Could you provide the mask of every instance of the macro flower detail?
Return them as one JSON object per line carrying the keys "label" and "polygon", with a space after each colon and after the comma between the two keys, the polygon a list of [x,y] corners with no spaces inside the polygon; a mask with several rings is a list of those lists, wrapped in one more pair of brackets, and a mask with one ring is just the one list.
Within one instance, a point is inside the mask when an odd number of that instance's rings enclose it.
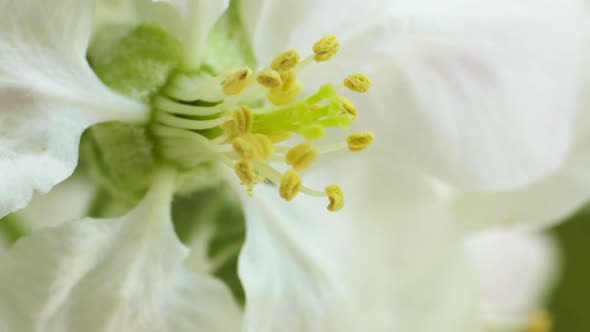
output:
{"label": "macro flower detail", "polygon": [[[0,332],[189,331],[235,332],[480,331],[483,325],[470,264],[463,247],[464,229],[455,212],[458,191],[508,190],[531,183],[559,168],[571,146],[577,112],[574,96],[579,89],[580,42],[578,0],[569,0],[557,7],[553,1],[513,0],[384,1],[206,0],[55,0],[0,0],[0,168],[0,216],[24,207],[34,192],[45,193],[72,173],[80,157],[79,173],[93,178],[97,188],[86,218],[41,227],[19,240],[0,257]],[[556,137],[544,145],[537,144],[550,132]],[[504,222],[491,217],[484,219],[486,225]],[[111,4],[126,11],[108,10]]]}

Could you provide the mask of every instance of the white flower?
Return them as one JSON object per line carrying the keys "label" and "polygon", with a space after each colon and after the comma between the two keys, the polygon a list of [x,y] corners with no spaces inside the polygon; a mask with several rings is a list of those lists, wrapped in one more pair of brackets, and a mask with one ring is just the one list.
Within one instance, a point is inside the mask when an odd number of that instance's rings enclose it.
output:
{"label": "white flower", "polygon": [[[210,277],[191,272],[185,267],[187,252],[172,230],[169,206],[174,192],[173,177],[163,163],[173,163],[179,172],[212,162],[230,166],[255,198],[243,200],[247,215],[248,237],[240,258],[240,274],[247,296],[244,327],[245,331],[476,331],[480,328],[468,268],[464,260],[459,231],[448,212],[449,201],[428,176],[434,175],[456,185],[480,189],[503,189],[526,183],[559,167],[571,141],[579,65],[578,3],[534,2],[534,17],[529,10],[534,1],[446,1],[369,2],[241,0],[233,22],[221,21],[229,30],[242,19],[251,38],[253,49],[217,35],[212,27],[228,5],[226,0],[139,1],[139,11],[113,21],[156,23],[106,34],[96,33],[90,51],[92,1],[63,0],[51,2],[0,0],[3,13],[0,22],[0,126],[6,130],[1,137],[0,181],[8,188],[0,198],[0,215],[25,206],[34,190],[44,192],[73,172],[80,132],[96,122],[115,121],[145,125],[154,145],[120,140],[108,148],[123,149],[102,159],[105,165],[132,162],[145,150],[153,162],[120,171],[140,183],[137,187],[115,184],[134,193],[151,188],[137,207],[121,218],[73,221],[34,234],[18,243],[0,259],[0,331],[193,331],[236,331],[242,318],[225,287]],[[292,152],[297,156],[286,162],[300,172],[309,165],[308,150],[327,153],[348,146],[344,144],[311,147],[274,146],[283,134],[297,133],[311,141],[323,137],[327,128],[348,126],[357,113],[332,85],[322,85],[316,94],[301,99],[299,77],[318,89],[321,68],[312,55],[300,62],[293,50],[279,55],[272,70],[248,68],[231,69],[253,56],[263,65],[289,47],[306,49],[327,33],[338,33],[343,39],[341,58],[326,66],[326,83],[343,77],[359,69],[373,76],[375,89],[358,118],[366,118],[382,141],[366,163],[355,164],[343,158],[327,170],[355,190],[348,214],[330,214],[309,208],[309,196],[289,204],[281,202],[275,188],[259,183],[266,179],[279,184],[281,198],[292,200],[299,192],[329,198],[331,211],[343,208],[342,189],[333,185],[320,192],[304,186],[296,171],[281,171],[269,165]],[[364,132],[347,138],[350,150],[362,150],[372,143],[373,134]],[[332,57],[339,47],[330,36],[322,40],[314,57]],[[357,73],[342,85],[364,93],[371,84]],[[115,94],[101,83],[92,70],[109,86],[142,102]],[[548,130],[556,139],[539,147]],[[108,126],[106,138],[118,137]],[[392,173],[392,163],[402,167]],[[96,25],[108,24],[108,17]]]}

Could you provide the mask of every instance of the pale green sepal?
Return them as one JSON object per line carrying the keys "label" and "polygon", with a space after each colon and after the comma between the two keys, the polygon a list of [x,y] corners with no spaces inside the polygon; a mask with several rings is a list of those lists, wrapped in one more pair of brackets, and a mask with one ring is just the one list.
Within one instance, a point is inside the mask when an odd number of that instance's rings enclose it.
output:
{"label": "pale green sepal", "polygon": [[151,184],[157,162],[152,141],[145,127],[120,123],[104,123],[92,127],[83,137],[82,155],[89,166],[93,177],[98,180],[99,186],[104,188],[116,199],[126,203],[127,207],[134,207]]}
{"label": "pale green sepal", "polygon": [[173,70],[177,68],[181,60],[183,52],[183,46],[177,39],[162,28],[156,26],[143,24],[136,27],[120,26],[105,27],[96,34],[88,53],[89,62],[97,75],[107,86],[123,94],[145,102],[165,84]]}

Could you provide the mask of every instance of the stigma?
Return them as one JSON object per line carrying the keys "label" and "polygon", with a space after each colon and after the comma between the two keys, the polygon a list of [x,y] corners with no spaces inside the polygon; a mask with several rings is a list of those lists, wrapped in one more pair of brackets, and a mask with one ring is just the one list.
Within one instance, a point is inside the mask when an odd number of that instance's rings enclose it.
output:
{"label": "stigma", "polygon": [[340,95],[340,91],[346,89],[359,93],[367,92],[372,84],[367,76],[359,72],[344,77],[339,84],[325,83],[312,93],[306,94],[299,74],[306,70],[314,70],[318,63],[329,61],[340,51],[340,44],[335,36],[327,35],[313,45],[311,54],[304,58],[295,50],[289,50],[280,54],[266,67],[256,70],[247,67],[231,69],[216,75],[203,73],[189,74],[179,73],[172,77],[167,86],[152,100],[153,118],[151,133],[155,137],[157,154],[164,159],[174,163],[179,167],[188,169],[204,162],[218,161],[230,168],[250,195],[254,195],[256,186],[264,181],[277,184],[277,194],[287,201],[292,201],[300,194],[327,198],[327,210],[340,211],[344,205],[344,192],[338,184],[331,184],[320,190],[306,186],[301,175],[309,169],[324,155],[338,151],[359,152],[373,144],[375,137],[370,131],[344,135],[340,141],[322,144],[328,130],[334,129],[347,132],[358,115],[358,111],[352,101]]}

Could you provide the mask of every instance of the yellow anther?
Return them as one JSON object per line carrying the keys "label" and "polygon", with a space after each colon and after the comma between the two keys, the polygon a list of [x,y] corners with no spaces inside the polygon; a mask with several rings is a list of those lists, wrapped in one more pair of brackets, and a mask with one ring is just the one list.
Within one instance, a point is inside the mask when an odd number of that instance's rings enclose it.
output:
{"label": "yellow anther", "polygon": [[252,128],[252,114],[251,109],[247,106],[242,106],[232,112],[232,120],[227,123],[226,128],[229,132],[230,136],[234,137],[240,135],[250,132]]}
{"label": "yellow anther", "polygon": [[278,72],[270,69],[265,69],[258,74],[257,78],[257,82],[262,85],[268,88],[276,88],[280,87],[283,83],[281,76]]}
{"label": "yellow anther", "polygon": [[273,155],[275,151],[275,147],[272,142],[270,138],[265,135],[261,134],[255,134],[254,139],[256,147],[256,153],[257,151],[256,159],[263,160],[267,160]]}
{"label": "yellow anther", "polygon": [[286,155],[286,163],[292,166],[294,170],[299,171],[303,171],[309,168],[310,165],[316,160],[317,156],[317,151],[312,145],[307,143],[303,143],[289,150]]}
{"label": "yellow anther", "polygon": [[339,40],[333,35],[327,35],[313,45],[313,52],[315,53],[314,60],[318,62],[322,62],[330,60],[333,56],[337,54],[340,48]]}
{"label": "yellow anther", "polygon": [[363,132],[359,133],[353,134],[347,137],[347,143],[350,151],[354,152],[358,152],[362,151],[368,147],[373,143],[375,139],[375,135],[371,132]]}
{"label": "yellow anther", "polygon": [[339,99],[341,102],[342,111],[347,114],[351,116],[353,120],[357,117],[358,113],[358,112],[354,104],[348,99],[342,96],[339,96]]}
{"label": "yellow anther", "polygon": [[337,185],[331,185],[325,188],[325,192],[329,199],[329,204],[327,207],[328,210],[333,212],[341,210],[343,207],[345,202],[344,198],[344,194],[341,188]]}
{"label": "yellow anther", "polygon": [[242,159],[249,160],[255,159],[257,155],[256,146],[246,139],[242,137],[237,137],[233,142],[233,149]]}
{"label": "yellow anther", "polygon": [[352,74],[347,77],[344,81],[344,85],[351,90],[362,93],[367,92],[371,86],[371,82],[369,78],[364,74],[360,73],[355,73],[357,74]]}
{"label": "yellow anther", "polygon": [[249,193],[256,183],[256,176],[253,165],[250,161],[242,160],[237,162],[234,166],[235,173],[236,173],[242,184],[247,186]]}
{"label": "yellow anther", "polygon": [[245,68],[238,69],[232,72],[226,79],[223,85],[223,93],[227,95],[234,95],[238,94],[250,83],[252,76],[252,72],[249,68],[245,67]]}
{"label": "yellow anther", "polygon": [[297,75],[295,71],[293,70],[288,70],[290,71],[285,71],[280,73],[280,76],[283,83],[281,87],[281,89],[286,90],[291,90],[295,88],[297,84]]}
{"label": "yellow anther", "polygon": [[233,151],[240,156],[240,158],[247,160],[255,160],[266,161],[274,154],[275,148],[270,138],[262,134],[254,134],[248,133],[238,137],[233,140]]}
{"label": "yellow anther", "polygon": [[267,94],[267,98],[275,105],[279,106],[287,104],[291,102],[298,96],[301,91],[303,87],[302,83],[298,80],[295,71],[288,71],[284,72],[281,72],[281,77],[283,83],[281,87],[271,89]]}
{"label": "yellow anther", "polygon": [[288,71],[294,68],[298,64],[300,60],[300,56],[296,50],[290,50],[285,52],[284,52],[275,58],[272,63],[271,66],[272,69],[279,72]]}
{"label": "yellow anther", "polygon": [[279,191],[280,196],[287,201],[291,201],[296,197],[299,192],[302,185],[301,179],[297,173],[293,170],[289,170],[283,175],[282,180],[280,184]]}
{"label": "yellow anther", "polygon": [[268,134],[267,133],[267,137],[274,143],[277,143],[285,141],[291,138],[292,136],[293,135],[289,132],[276,132]]}
{"label": "yellow anther", "polygon": [[526,332],[548,332],[552,331],[553,323],[552,319],[549,313],[543,310],[538,312],[533,316],[529,325],[526,330]]}

